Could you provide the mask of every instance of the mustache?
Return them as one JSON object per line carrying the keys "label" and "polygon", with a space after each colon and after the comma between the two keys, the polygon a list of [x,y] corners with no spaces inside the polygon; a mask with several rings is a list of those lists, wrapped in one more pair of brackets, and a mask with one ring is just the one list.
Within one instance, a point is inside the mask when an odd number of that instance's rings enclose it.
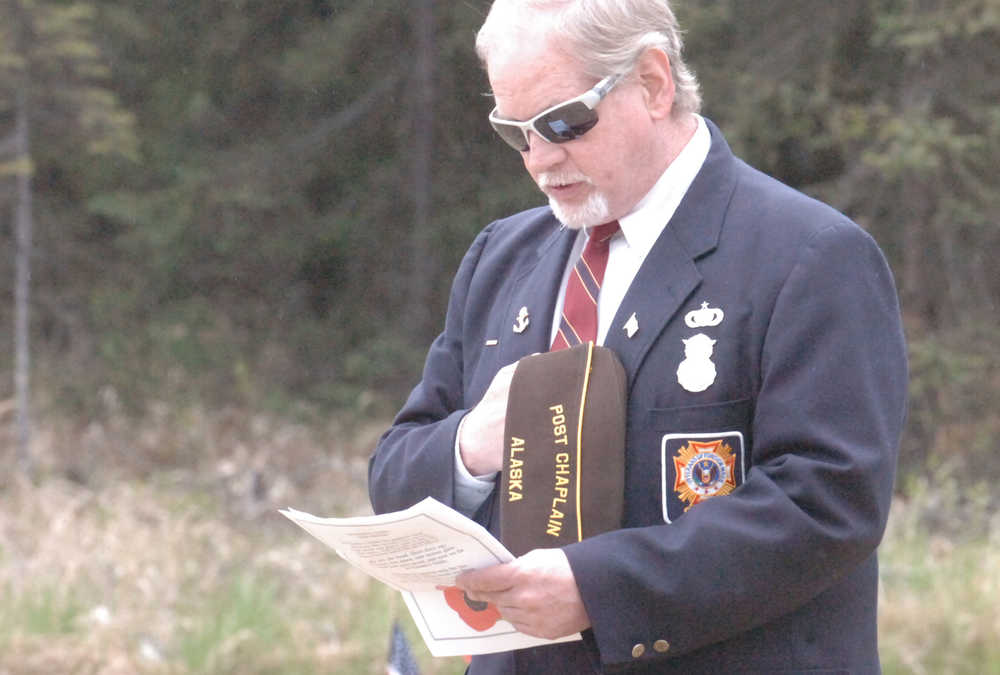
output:
{"label": "mustache", "polygon": [[582,183],[591,184],[592,182],[589,177],[581,173],[555,172],[544,172],[538,175],[537,182],[540,188],[556,187],[576,183]]}

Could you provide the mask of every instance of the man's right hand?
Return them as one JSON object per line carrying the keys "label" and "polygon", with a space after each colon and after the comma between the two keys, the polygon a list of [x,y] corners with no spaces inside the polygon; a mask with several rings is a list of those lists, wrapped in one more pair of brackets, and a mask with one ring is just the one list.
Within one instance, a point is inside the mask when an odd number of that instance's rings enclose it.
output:
{"label": "man's right hand", "polygon": [[461,459],[470,473],[476,477],[501,471],[503,458],[504,428],[509,388],[517,363],[506,366],[497,372],[482,399],[466,416],[460,429],[459,444]]}

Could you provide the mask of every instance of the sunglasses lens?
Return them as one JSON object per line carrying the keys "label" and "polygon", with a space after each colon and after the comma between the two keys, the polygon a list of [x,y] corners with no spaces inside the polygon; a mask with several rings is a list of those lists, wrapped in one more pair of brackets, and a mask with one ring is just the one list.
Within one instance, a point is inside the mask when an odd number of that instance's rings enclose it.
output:
{"label": "sunglasses lens", "polygon": [[491,119],[491,124],[500,137],[510,146],[519,151],[526,151],[528,147],[525,136],[520,127],[502,122],[502,121]]}
{"label": "sunglasses lens", "polygon": [[581,102],[573,102],[555,109],[535,121],[534,127],[537,132],[551,142],[560,143],[575,139],[587,132],[598,122],[597,112]]}
{"label": "sunglasses lens", "polygon": [[[598,118],[596,111],[587,107],[583,102],[575,101],[558,107],[532,121],[531,128],[551,143],[563,143],[580,137],[596,125]],[[529,147],[522,127],[527,124],[508,123],[491,114],[490,121],[494,129],[507,144],[519,151],[527,151]]]}

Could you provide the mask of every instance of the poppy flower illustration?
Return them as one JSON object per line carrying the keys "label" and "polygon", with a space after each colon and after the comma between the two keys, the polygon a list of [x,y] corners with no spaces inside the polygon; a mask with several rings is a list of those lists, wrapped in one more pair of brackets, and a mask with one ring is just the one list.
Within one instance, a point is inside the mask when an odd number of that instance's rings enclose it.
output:
{"label": "poppy flower illustration", "polygon": [[449,607],[454,610],[465,623],[478,632],[483,632],[493,627],[501,617],[499,612],[494,604],[470,599],[463,590],[455,586],[446,587],[440,586],[439,589],[443,591],[445,599]]}

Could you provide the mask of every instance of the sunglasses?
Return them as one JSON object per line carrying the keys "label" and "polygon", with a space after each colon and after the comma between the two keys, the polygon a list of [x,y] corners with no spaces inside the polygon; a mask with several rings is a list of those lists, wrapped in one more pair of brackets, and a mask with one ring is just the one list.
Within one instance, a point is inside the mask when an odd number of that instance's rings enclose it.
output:
{"label": "sunglasses", "polygon": [[506,143],[517,150],[523,152],[529,149],[528,131],[533,131],[546,141],[552,143],[564,143],[580,137],[596,125],[599,119],[595,107],[612,89],[621,79],[623,75],[612,75],[603,79],[590,90],[579,96],[549,108],[529,120],[522,122],[506,120],[498,116],[496,107],[489,115],[489,120],[493,128]]}

